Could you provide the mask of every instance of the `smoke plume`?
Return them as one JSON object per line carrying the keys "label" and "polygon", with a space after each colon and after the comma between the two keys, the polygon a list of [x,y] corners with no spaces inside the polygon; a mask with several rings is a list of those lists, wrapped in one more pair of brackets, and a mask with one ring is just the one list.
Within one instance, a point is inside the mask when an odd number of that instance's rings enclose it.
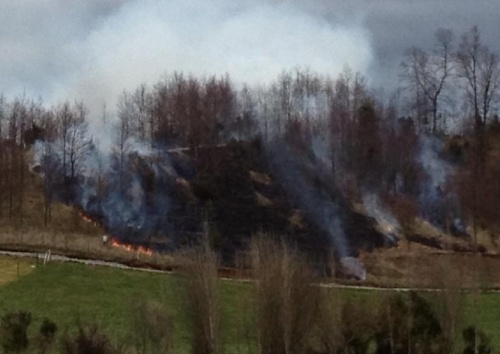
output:
{"label": "smoke plume", "polygon": [[394,234],[398,232],[400,228],[399,222],[397,220],[392,214],[381,205],[379,197],[375,194],[371,193],[366,193],[368,194],[363,195],[363,204],[368,215],[376,219],[379,225],[381,226],[385,236],[392,242],[396,242]]}
{"label": "smoke plume", "polygon": [[448,180],[454,171],[453,166],[442,158],[440,154],[442,153],[444,144],[439,138],[425,135],[420,135],[420,153],[417,159],[426,175],[420,188],[420,196],[419,205],[421,209],[421,215],[435,225],[443,229],[449,228],[452,233],[460,235],[467,235],[465,224],[463,219],[458,196],[454,193],[446,190]]}
{"label": "smoke plume", "polygon": [[314,6],[306,6],[301,2],[274,2],[262,0],[231,1],[227,0],[173,0],[169,1],[151,0],[93,0],[74,3],[50,0],[41,2],[2,2],[3,26],[6,30],[4,45],[6,49],[0,60],[0,75],[3,79],[0,90],[10,95],[26,94],[31,97],[40,96],[51,103],[62,100],[82,99],[95,115],[99,114],[104,103],[112,110],[122,89],[131,90],[143,83],[155,83],[165,72],[182,71],[198,76],[228,73],[236,82],[253,84],[271,82],[281,71],[301,67],[308,67],[315,71],[335,75],[347,64],[355,70],[366,73],[372,58],[369,35],[355,18],[349,24],[336,18],[329,19],[321,15]]}
{"label": "smoke plume", "polygon": [[333,187],[325,183],[313,184],[313,178],[321,178],[317,165],[313,165],[305,156],[301,156],[289,146],[286,142],[280,141],[274,141],[267,146],[268,156],[271,166],[293,202],[303,210],[311,221],[321,230],[327,234],[331,243],[335,248],[341,259],[350,255],[349,247],[344,230],[340,214],[340,209],[336,202],[332,193]]}

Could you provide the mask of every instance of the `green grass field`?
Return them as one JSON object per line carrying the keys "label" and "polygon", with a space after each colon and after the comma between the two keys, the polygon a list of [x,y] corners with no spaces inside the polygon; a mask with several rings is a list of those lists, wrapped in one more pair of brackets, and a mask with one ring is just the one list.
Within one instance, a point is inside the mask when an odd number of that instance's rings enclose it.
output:
{"label": "green grass field", "polygon": [[[180,353],[189,352],[190,339],[187,330],[186,315],[182,309],[183,291],[180,285],[182,277],[138,271],[126,271],[109,268],[94,267],[77,264],[52,264],[40,266],[30,273],[0,287],[0,312],[11,310],[24,310],[31,311],[33,317],[32,330],[36,331],[45,316],[57,323],[60,329],[75,327],[77,322],[88,323],[97,323],[102,330],[116,341],[130,344],[131,332],[131,304],[139,299],[159,301],[165,305],[173,317],[175,351]],[[248,294],[248,284],[223,282],[221,289],[222,301],[224,305],[225,337],[229,347],[229,352],[237,352],[237,345],[247,345],[238,333],[239,327],[236,322],[242,320],[237,314],[235,309],[242,301],[242,294]]]}
{"label": "green grass field", "polygon": [[[30,329],[35,332],[45,316],[57,323],[60,329],[74,327],[77,321],[97,323],[101,329],[117,342],[131,344],[131,304],[138,299],[149,299],[162,302],[169,310],[174,320],[174,333],[175,353],[188,353],[190,342],[186,318],[182,304],[185,297],[181,288],[182,276],[94,267],[77,264],[53,264],[41,266],[22,276],[0,286],[0,312],[10,310],[27,310],[32,312],[34,321]],[[224,336],[228,353],[245,353],[255,345],[255,327],[248,324],[252,322],[251,284],[226,281],[221,281],[221,293],[224,312]],[[500,293],[468,295],[465,300],[465,315],[467,324],[476,323],[492,337],[495,348],[500,349]],[[340,291],[355,300],[378,301],[380,291],[330,290]],[[0,274],[5,270],[4,265],[14,262],[0,257]]]}

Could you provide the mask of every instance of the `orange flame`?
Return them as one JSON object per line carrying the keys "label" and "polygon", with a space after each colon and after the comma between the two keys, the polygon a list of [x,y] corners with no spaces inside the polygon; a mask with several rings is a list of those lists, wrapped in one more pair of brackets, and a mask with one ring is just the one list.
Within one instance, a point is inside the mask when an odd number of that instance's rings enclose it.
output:
{"label": "orange flame", "polygon": [[139,254],[143,254],[148,256],[152,256],[154,252],[150,249],[142,246],[135,246],[128,244],[120,242],[117,240],[113,238],[111,238],[109,242],[109,244],[113,247],[122,249],[128,252],[136,252]]}
{"label": "orange flame", "polygon": [[[138,254],[142,254],[150,256],[152,256],[153,252],[151,249],[141,246],[135,246],[128,244],[120,242],[114,238],[109,238],[109,244],[113,247],[122,249],[128,252],[137,252]],[[79,210],[79,215],[82,220],[88,223],[90,223],[97,227],[100,225],[89,216],[83,212]]]}
{"label": "orange flame", "polygon": [[81,219],[87,223],[90,223],[94,226],[99,227],[99,224],[95,221],[89,216],[84,213],[85,212],[79,211],[79,215]]}

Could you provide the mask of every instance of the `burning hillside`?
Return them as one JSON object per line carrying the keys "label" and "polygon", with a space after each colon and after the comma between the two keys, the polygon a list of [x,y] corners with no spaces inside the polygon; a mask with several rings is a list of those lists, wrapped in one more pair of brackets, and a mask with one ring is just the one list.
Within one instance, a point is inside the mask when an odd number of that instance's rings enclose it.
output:
{"label": "burning hillside", "polygon": [[[100,227],[111,236],[109,245],[128,251],[151,255],[154,249],[161,251],[172,250],[191,244],[201,237],[203,221],[208,220],[213,244],[221,253],[226,261],[230,261],[235,251],[244,247],[249,237],[259,232],[286,236],[290,241],[322,258],[329,249],[334,249],[340,259],[349,259],[363,250],[395,245],[402,231],[397,219],[375,193],[365,193],[361,200],[363,208],[357,207],[335,183],[336,176],[321,153],[322,149],[317,143],[313,150],[293,145],[289,140],[263,145],[260,140],[251,142],[237,142],[198,149],[197,156],[178,153],[178,148],[170,152],[137,145],[119,160],[113,158],[106,169],[86,170],[75,178],[64,193],[54,190],[56,197],[78,207],[82,220]],[[429,220],[439,226],[440,220],[430,218],[438,212],[426,210]],[[440,204],[442,196],[430,193],[430,200]],[[360,274],[359,265],[345,272]],[[294,222],[298,210],[301,216],[301,223]],[[427,169],[432,178],[434,169]],[[350,260],[346,265],[355,264]]]}
{"label": "burning hillside", "polygon": [[[332,81],[308,72],[283,73],[274,86],[255,92],[249,89],[238,92],[227,78],[198,79],[175,74],[150,89],[144,87],[122,96],[116,121],[108,128],[109,136],[99,136],[102,146],[94,142],[82,105],[65,104],[55,109],[44,129],[38,128],[33,139],[34,171],[39,175],[47,207],[54,201],[79,208],[83,218],[102,227],[103,231],[122,244],[146,247],[150,250],[174,250],[199,242],[206,223],[210,241],[225,262],[231,262],[236,251],[246,247],[250,237],[258,233],[281,236],[321,260],[333,249],[338,259],[349,259],[362,251],[396,245],[400,239],[412,234],[417,218],[425,220],[443,233],[451,233],[469,241],[466,217],[475,206],[468,190],[457,188],[455,181],[459,169],[468,166],[468,160],[451,158],[443,137],[425,132],[413,118],[387,118],[357,75]],[[352,102],[343,101],[341,93],[357,99]],[[468,210],[461,204],[469,199]]]}

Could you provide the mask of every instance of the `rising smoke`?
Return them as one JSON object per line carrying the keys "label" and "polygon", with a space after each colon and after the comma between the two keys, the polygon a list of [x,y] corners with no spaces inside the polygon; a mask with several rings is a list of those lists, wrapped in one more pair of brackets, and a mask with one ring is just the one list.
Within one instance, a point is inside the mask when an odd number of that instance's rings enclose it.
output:
{"label": "rising smoke", "polygon": [[397,233],[400,231],[400,227],[399,223],[392,213],[382,206],[380,199],[377,194],[371,193],[367,193],[363,195],[362,201],[367,214],[372,217],[376,219],[378,223],[381,227],[384,234],[393,244],[397,242],[395,235]]}
{"label": "rising smoke", "polygon": [[419,205],[420,209],[420,214],[427,220],[436,226],[444,230],[448,229],[453,233],[459,235],[467,235],[465,223],[463,219],[458,197],[453,191],[447,191],[447,184],[454,171],[454,167],[441,156],[444,146],[443,142],[439,138],[422,134],[420,137],[420,152],[418,156],[418,161],[426,175],[420,188]]}
{"label": "rising smoke", "polygon": [[321,181],[315,185],[313,181],[315,177],[322,178],[317,174],[321,171],[316,164],[312,164],[311,161],[283,141],[275,141],[267,145],[267,151],[270,164],[282,184],[293,202],[302,209],[317,227],[328,235],[331,245],[335,248],[338,253],[340,258],[348,257],[350,253],[348,242],[344,230],[339,207],[332,192],[334,187],[331,184],[331,180]]}
{"label": "rising smoke", "polygon": [[356,252],[349,238],[355,235],[347,235],[345,222],[346,214],[346,206],[342,204],[340,191],[337,186],[331,162],[332,158],[331,149],[325,139],[321,138],[319,134],[312,138],[311,146],[307,146],[305,151],[292,146],[286,141],[277,139],[266,145],[270,167],[289,196],[291,201],[303,211],[311,222],[322,232],[326,235],[331,246],[337,253],[342,271],[346,275],[355,277],[361,280],[366,280],[366,271],[361,261],[354,256]]}
{"label": "rising smoke", "polygon": [[[49,0],[42,3],[9,5],[4,10],[4,24],[23,13],[23,21],[11,29],[10,37],[15,39],[15,45],[7,44],[7,54],[0,60],[0,75],[5,78],[0,89],[12,97],[24,92],[30,97],[43,97],[49,104],[67,100],[82,100],[89,110],[88,145],[72,181],[57,181],[49,188],[57,194],[59,184],[71,184],[70,195],[54,196],[78,206],[89,213],[101,216],[105,227],[125,235],[132,229],[144,235],[159,230],[165,233],[169,231],[167,216],[171,207],[169,194],[177,172],[171,167],[169,156],[131,139],[125,142],[125,158],[121,159],[113,147],[116,142],[116,107],[122,90],[131,91],[142,83],[152,85],[165,73],[180,71],[200,77],[229,74],[236,87],[243,85],[269,85],[281,72],[298,68],[307,68],[324,75],[337,76],[347,65],[355,71],[366,75],[373,58],[369,35],[357,16],[341,16],[341,9],[333,16],[327,16],[314,5],[303,1],[282,1],[246,0],[237,2],[226,0],[174,0],[166,2],[155,0],[95,0],[75,5],[55,0]],[[312,218],[319,228],[326,232],[341,257],[347,257],[351,254],[344,232],[338,205],[327,192],[312,185],[291,157],[278,156],[275,160],[277,166],[286,167],[281,183],[303,192],[292,195]],[[38,165],[62,166],[61,140],[35,146]],[[53,174],[68,177],[67,171]]]}
{"label": "rising smoke", "polygon": [[[60,138],[54,141],[38,141],[33,145],[34,159],[33,167],[40,167],[40,174],[46,194],[50,193],[51,199],[65,202],[82,210],[100,224],[108,233],[125,241],[134,243],[147,242],[150,236],[163,236],[163,248],[176,249],[176,234],[172,229],[168,216],[171,210],[172,191],[179,187],[175,185],[178,174],[172,163],[171,156],[163,149],[158,149],[132,138],[125,140],[123,151],[104,152],[96,148],[87,132],[82,128],[82,134],[86,134],[81,141],[74,171],[69,171],[70,157],[76,150],[69,143],[64,144]],[[67,163],[63,162],[66,157]]]}
{"label": "rising smoke", "polygon": [[355,70],[366,74],[372,59],[370,40],[360,21],[352,16],[341,20],[341,16],[327,18],[314,6],[302,1],[284,1],[246,0],[237,2],[226,0],[174,0],[170,1],[150,0],[95,0],[73,3],[54,0],[39,2],[10,2],[2,0],[2,28],[6,29],[4,45],[7,49],[0,61],[1,90],[11,97],[25,93],[30,97],[40,96],[50,103],[68,99],[83,100],[94,118],[100,115],[104,103],[112,112],[123,89],[132,90],[140,84],[156,82],[163,73],[181,71],[199,76],[228,73],[235,82],[253,84],[270,83],[281,71],[299,67],[308,67],[317,72],[337,75],[346,64]]}

